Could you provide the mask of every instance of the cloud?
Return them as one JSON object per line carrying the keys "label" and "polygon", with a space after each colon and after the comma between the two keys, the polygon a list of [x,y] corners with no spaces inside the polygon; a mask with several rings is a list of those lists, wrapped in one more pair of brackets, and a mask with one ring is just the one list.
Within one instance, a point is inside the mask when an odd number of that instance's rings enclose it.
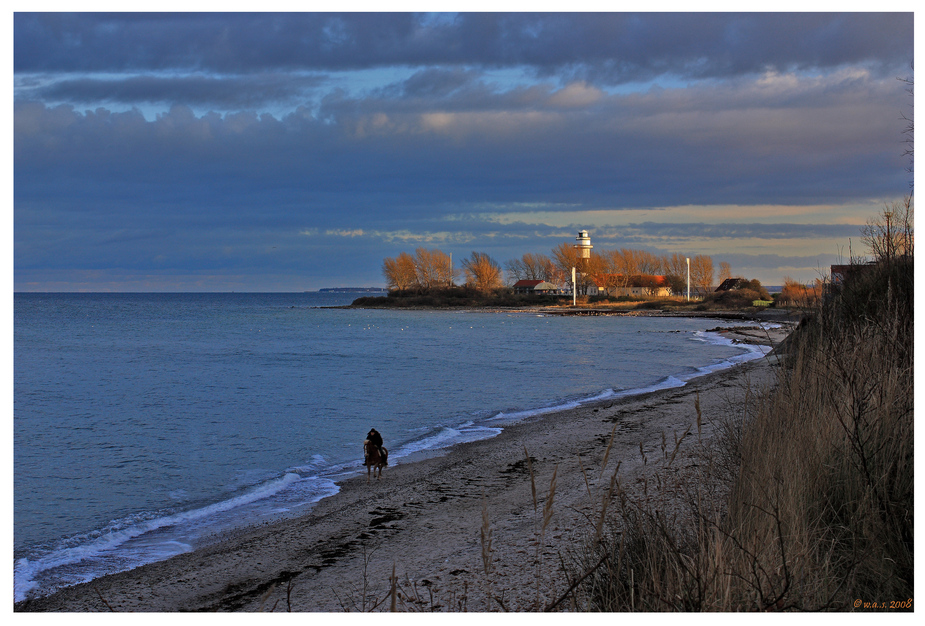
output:
{"label": "cloud", "polygon": [[467,70],[460,68],[429,68],[415,73],[409,78],[382,91],[387,95],[400,95],[406,98],[425,98],[429,101],[446,98],[477,82],[481,74],[473,70]]}
{"label": "cloud", "polygon": [[[373,239],[389,244],[395,243],[412,245],[453,244],[461,244],[475,240],[477,236],[472,233],[463,230],[451,231],[437,231],[404,229],[387,231],[379,230],[349,229],[329,229],[324,232],[325,237],[358,238]],[[478,235],[480,237],[493,236],[493,234],[483,232]],[[303,231],[304,235],[313,236],[318,233]]]}
{"label": "cloud", "polygon": [[[416,245],[439,246],[462,255],[483,247],[502,260],[574,239],[573,228],[593,228],[600,244],[685,245],[726,250],[732,238],[797,257],[796,246],[823,246],[850,235],[857,213],[840,207],[876,205],[907,190],[900,115],[911,101],[896,77],[912,71],[912,14],[673,14],[499,13],[447,15],[384,14],[111,14],[15,13],[14,18],[14,253],[17,276],[91,275],[94,270],[168,276],[315,275],[337,255],[339,271],[378,281],[381,259]],[[614,222],[611,212],[685,206],[664,219],[636,213]],[[719,205],[737,206],[734,219],[697,213]],[[767,206],[793,208],[794,214],[768,217]],[[543,212],[557,212],[556,222],[543,223]]]}
{"label": "cloud", "polygon": [[665,74],[699,78],[740,75],[774,69],[835,67],[860,63],[884,66],[908,65],[913,36],[912,20],[903,13],[736,14],[726,13],[665,14],[603,13],[462,13],[443,21],[409,13],[118,14],[15,13],[14,18],[14,68],[16,72],[42,71],[155,70],[174,67],[216,72],[256,72],[282,68],[306,70],[352,69],[398,65],[430,65],[529,66],[544,74],[567,73],[596,84],[646,80]]}
{"label": "cloud", "polygon": [[271,200],[268,212],[289,211],[292,206],[331,206],[335,194],[346,194],[347,214],[374,211],[432,212],[447,204],[566,203],[580,210],[618,206],[668,206],[680,204],[807,204],[886,196],[905,185],[900,140],[902,123],[897,113],[906,98],[899,80],[874,80],[867,74],[838,73],[830,78],[795,79],[784,95],[763,97],[768,76],[730,86],[699,85],[644,94],[602,96],[581,84],[569,95],[595,96],[592,105],[562,108],[556,99],[568,90],[534,92],[528,105],[522,88],[498,89],[468,109],[465,85],[433,107],[408,103],[403,90],[389,97],[380,92],[365,98],[328,96],[317,114],[303,108],[279,117],[251,112],[197,115],[189,107],[176,105],[149,121],[136,111],[77,111],[72,107],[17,101],[14,108],[15,176],[20,198],[42,191],[51,175],[71,176],[75,191],[91,187],[106,197],[134,183],[156,202],[172,202],[185,195],[235,207]]}
{"label": "cloud", "polygon": [[589,86],[582,82],[575,82],[570,84],[553,94],[549,99],[549,104],[553,106],[566,108],[585,107],[595,104],[603,98],[603,92],[599,89]]}
{"label": "cloud", "polygon": [[640,224],[633,223],[617,228],[610,228],[598,232],[597,237],[620,237],[624,238],[637,237],[669,238],[674,239],[756,239],[769,240],[788,239],[846,238],[859,235],[860,226],[848,224],[738,223],[663,223],[648,222]]}
{"label": "cloud", "polygon": [[[367,234],[363,229],[330,229],[325,231],[325,236],[333,236],[354,238],[355,237],[362,237]],[[306,234],[303,230],[303,234]]]}
{"label": "cloud", "polygon": [[310,100],[312,89],[327,80],[322,76],[306,76],[276,73],[263,73],[248,75],[226,76],[196,74],[179,76],[135,75],[100,78],[85,77],[73,78],[64,77],[51,82],[43,81],[34,86],[27,86],[19,90],[21,98],[57,102],[90,103],[113,103],[135,105],[142,103],[182,104],[216,108],[220,110],[259,109],[272,104],[289,103],[292,107]]}

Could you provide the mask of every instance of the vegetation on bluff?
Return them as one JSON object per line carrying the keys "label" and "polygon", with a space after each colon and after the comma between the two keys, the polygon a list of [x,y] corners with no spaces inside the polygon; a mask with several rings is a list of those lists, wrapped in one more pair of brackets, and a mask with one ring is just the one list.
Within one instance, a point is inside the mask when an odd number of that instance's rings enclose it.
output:
{"label": "vegetation on bluff", "polygon": [[656,477],[660,487],[686,494],[681,509],[666,509],[648,496],[630,496],[617,484],[612,495],[617,504],[608,540],[594,542],[575,568],[590,609],[612,611],[731,611],[913,609],[914,554],[913,397],[913,280],[911,198],[902,217],[890,211],[871,226],[876,262],[864,265],[841,285],[828,285],[825,297],[817,299],[785,346],[777,386],[744,407],[730,407],[730,415],[718,422],[722,435],[705,453],[693,475],[681,480],[673,467]]}

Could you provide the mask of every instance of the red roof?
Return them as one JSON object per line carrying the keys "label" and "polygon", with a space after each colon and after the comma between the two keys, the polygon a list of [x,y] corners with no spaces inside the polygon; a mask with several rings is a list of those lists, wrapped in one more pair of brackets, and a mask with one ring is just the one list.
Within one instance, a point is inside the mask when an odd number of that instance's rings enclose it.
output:
{"label": "red roof", "polygon": [[[658,287],[664,287],[670,284],[666,276],[662,275],[631,275],[626,281],[627,286],[633,287],[646,286],[642,283],[646,283],[653,284]],[[612,274],[607,275],[613,277],[618,283],[622,282],[626,278],[621,274]]]}

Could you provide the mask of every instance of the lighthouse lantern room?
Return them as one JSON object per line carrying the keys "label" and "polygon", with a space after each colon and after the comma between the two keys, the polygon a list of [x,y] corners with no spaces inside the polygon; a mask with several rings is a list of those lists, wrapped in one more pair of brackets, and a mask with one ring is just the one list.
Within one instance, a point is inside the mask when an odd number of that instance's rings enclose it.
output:
{"label": "lighthouse lantern room", "polygon": [[590,238],[588,234],[587,230],[581,230],[576,239],[577,243],[574,247],[579,250],[582,259],[589,259],[593,247],[590,242]]}

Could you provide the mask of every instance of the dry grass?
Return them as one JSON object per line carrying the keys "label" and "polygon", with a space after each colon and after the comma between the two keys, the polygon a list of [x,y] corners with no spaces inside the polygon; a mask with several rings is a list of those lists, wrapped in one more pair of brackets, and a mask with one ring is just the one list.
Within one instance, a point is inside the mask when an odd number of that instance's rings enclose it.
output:
{"label": "dry grass", "polygon": [[[579,567],[600,561],[602,553],[609,555],[584,588],[587,609],[611,611],[723,611],[852,610],[867,601],[904,600],[913,597],[913,433],[912,286],[911,265],[900,267],[895,263],[881,267],[822,306],[798,334],[774,392],[761,395],[753,412],[744,406],[741,419],[727,420],[703,470],[674,485],[687,493],[687,507],[671,509],[648,494],[632,497],[622,491],[607,541],[579,559]],[[728,484],[729,498],[719,502],[713,495]]]}

